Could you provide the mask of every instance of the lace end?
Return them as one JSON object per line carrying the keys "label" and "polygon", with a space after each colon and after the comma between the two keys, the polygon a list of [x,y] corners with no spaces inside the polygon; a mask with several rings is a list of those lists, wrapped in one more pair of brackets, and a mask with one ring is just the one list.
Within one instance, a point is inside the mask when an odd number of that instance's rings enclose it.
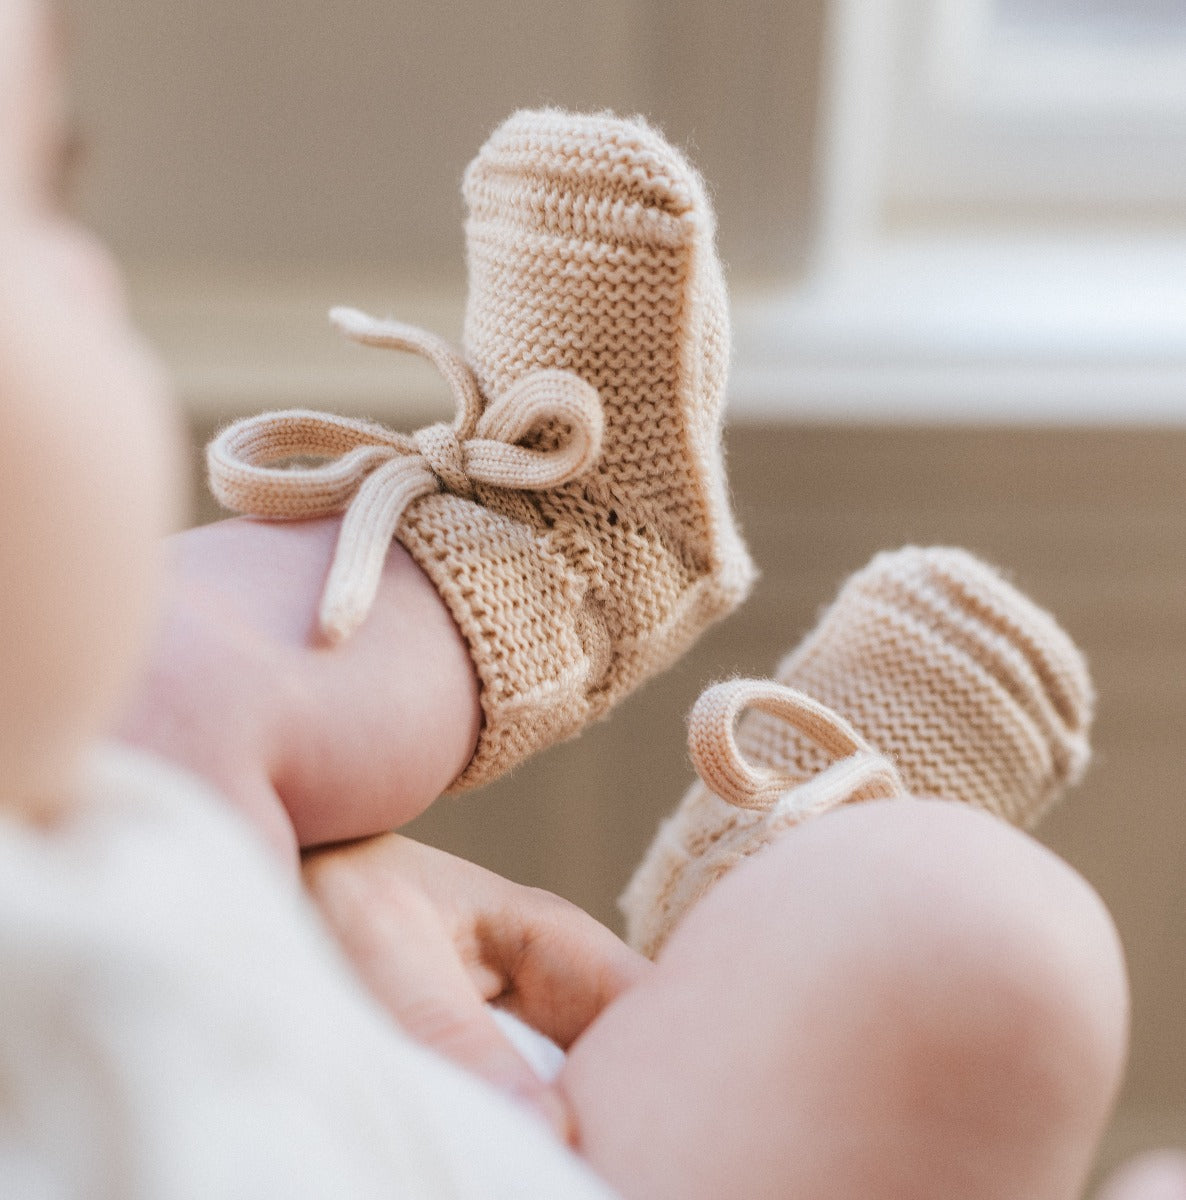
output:
{"label": "lace end", "polygon": [[357,339],[383,330],[385,326],[382,322],[355,308],[343,305],[331,307],[328,313],[329,322],[343,334],[353,339]]}
{"label": "lace end", "polygon": [[339,646],[350,638],[362,624],[368,614],[370,605],[359,605],[357,598],[351,599],[330,596],[328,593],[324,598],[318,614],[318,627],[324,642],[331,647]]}

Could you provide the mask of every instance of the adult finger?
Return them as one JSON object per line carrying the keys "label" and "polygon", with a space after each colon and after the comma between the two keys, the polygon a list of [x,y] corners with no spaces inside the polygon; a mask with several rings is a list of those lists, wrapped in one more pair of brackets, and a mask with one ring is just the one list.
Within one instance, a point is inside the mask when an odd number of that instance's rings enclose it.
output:
{"label": "adult finger", "polygon": [[616,935],[580,908],[552,894],[535,889],[521,888],[507,895],[498,920],[488,921],[483,930],[483,954],[506,980],[500,1003],[527,1023],[563,1047],[568,1047],[617,996],[640,981],[653,965],[624,944]]}
{"label": "adult finger", "polygon": [[413,881],[382,867],[376,857],[355,858],[349,847],[310,856],[304,864],[305,883],[330,927],[370,991],[412,1037],[429,1046],[534,1111],[566,1142],[572,1139],[571,1115],[556,1090],[544,1082],[509,1042],[487,1007],[484,993],[497,988],[496,982],[482,980],[462,961],[451,931],[432,900]]}
{"label": "adult finger", "polygon": [[374,839],[359,849],[370,870],[387,871],[413,883],[452,924],[453,940],[482,993],[563,1047],[568,1047],[612,1000],[653,968],[650,962],[625,945],[616,935],[577,906],[545,890],[519,885],[479,866],[397,834]]}

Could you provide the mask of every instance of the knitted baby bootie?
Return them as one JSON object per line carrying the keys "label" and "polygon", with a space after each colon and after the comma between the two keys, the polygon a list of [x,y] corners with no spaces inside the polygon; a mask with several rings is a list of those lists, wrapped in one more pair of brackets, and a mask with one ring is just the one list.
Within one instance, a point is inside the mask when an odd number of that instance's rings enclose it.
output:
{"label": "knitted baby bootie", "polygon": [[1033,825],[1064,786],[1077,780],[1086,766],[1094,695],[1083,657],[1052,617],[1014,589],[994,570],[961,549],[909,548],[879,555],[847,582],[814,631],[782,662],[773,681],[738,680],[716,685],[700,697],[689,718],[689,749],[700,778],[662,827],[621,900],[631,943],[653,958],[685,911],[734,865],[804,819],[849,801],[909,794],[962,801],[1021,826]]}
{"label": "knitted baby bootie", "polygon": [[[429,334],[344,309],[332,316],[356,340],[425,354],[443,371],[458,401],[458,419],[405,436],[370,423],[306,412],[268,414],[230,427],[208,449],[212,488],[224,505],[238,512],[281,519],[346,512],[320,615],[328,639],[348,637],[371,606],[391,536],[397,537],[431,578],[467,641],[481,685],[484,724],[478,750],[453,789],[486,783],[537,749],[577,732],[638,684],[676,659],[709,623],[731,612],[746,595],[755,573],[729,509],[720,437],[728,341],[727,301],[714,243],[714,221],[702,183],[683,157],[645,124],[609,116],[519,112],[493,134],[465,174],[469,284],[463,355]],[[329,459],[323,465],[287,467],[276,464],[305,455]]]}

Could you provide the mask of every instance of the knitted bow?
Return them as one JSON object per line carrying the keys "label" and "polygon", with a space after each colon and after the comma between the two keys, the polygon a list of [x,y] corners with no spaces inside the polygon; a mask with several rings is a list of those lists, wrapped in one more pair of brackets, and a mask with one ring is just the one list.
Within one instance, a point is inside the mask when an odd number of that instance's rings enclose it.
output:
{"label": "knitted bow", "polygon": [[[362,623],[375,598],[389,544],[408,506],[423,496],[442,490],[464,497],[472,497],[474,483],[529,490],[549,489],[578,477],[592,468],[600,453],[603,419],[597,390],[568,370],[538,370],[522,377],[486,407],[474,373],[459,352],[441,338],[403,323],[377,320],[353,309],[335,308],[329,317],[345,335],[360,343],[414,352],[430,360],[445,378],[459,407],[454,423],[435,423],[411,435],[395,432],[376,423],[305,410],[268,413],[236,422],[220,433],[206,450],[212,492],[231,511],[267,518],[302,519],[346,511],[318,615],[321,629],[331,643],[345,639]],[[536,450],[517,443],[546,429],[560,429],[558,446]],[[326,459],[317,465],[280,467],[273,464],[301,457]]]}
{"label": "knitted bow", "polygon": [[[776,682],[744,679],[715,684],[700,696],[688,719],[688,746],[693,765],[708,789],[730,804],[745,809],[769,811],[781,805],[799,817],[813,815],[849,801],[906,795],[906,788],[892,762],[874,750],[848,722],[830,708],[804,694]],[[830,766],[806,782],[786,769],[755,765],[746,759],[736,741],[735,726],[742,713],[751,706],[785,720],[833,759]]]}

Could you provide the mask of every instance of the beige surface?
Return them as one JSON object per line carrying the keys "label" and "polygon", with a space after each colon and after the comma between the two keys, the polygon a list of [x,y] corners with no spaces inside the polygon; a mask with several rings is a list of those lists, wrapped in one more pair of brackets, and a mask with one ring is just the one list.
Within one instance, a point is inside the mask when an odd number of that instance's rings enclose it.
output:
{"label": "beige surface", "polygon": [[778,270],[800,259],[805,228],[823,0],[743,0],[735,4],[672,4],[665,0],[600,0],[595,4],[555,4],[542,0],[498,0],[480,4],[443,0],[347,0],[332,6],[301,0],[63,0],[72,18],[78,105],[89,152],[82,199],[88,215],[128,259],[272,266],[298,264],[364,269],[385,263],[396,277],[461,276],[460,173],[491,129],[515,108],[549,103],[571,108],[647,112],[680,144],[687,144],[718,193],[726,257],[738,269]]}

